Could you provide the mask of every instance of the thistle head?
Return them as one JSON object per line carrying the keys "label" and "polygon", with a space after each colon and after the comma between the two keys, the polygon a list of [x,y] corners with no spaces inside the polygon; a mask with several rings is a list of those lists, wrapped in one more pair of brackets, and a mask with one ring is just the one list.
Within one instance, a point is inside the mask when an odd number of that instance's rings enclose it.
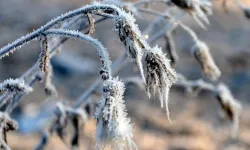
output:
{"label": "thistle head", "polygon": [[123,149],[127,147],[131,149],[134,144],[132,140],[133,135],[132,131],[132,127],[130,124],[130,120],[131,119],[127,118],[127,115],[123,98],[124,90],[124,84],[116,78],[117,79],[111,79],[107,80],[104,82],[103,91],[103,96],[101,101],[99,104],[95,114],[96,119],[97,123],[96,135],[97,145],[98,148],[103,148],[109,145],[112,149]]}
{"label": "thistle head", "polygon": [[157,91],[161,103],[161,107],[163,107],[164,106],[163,101],[165,101],[167,114],[168,116],[169,122],[170,120],[168,106],[168,97],[170,88],[173,83],[177,81],[177,76],[174,70],[175,69],[172,69],[170,65],[170,61],[167,59],[165,55],[160,48],[156,46],[156,47],[146,50],[143,56],[143,60],[144,72],[146,79],[146,90],[148,94],[149,98],[151,92],[155,93]]}
{"label": "thistle head", "polygon": [[199,63],[201,67],[202,70],[207,77],[212,80],[216,80],[221,76],[221,72],[215,63],[210,53],[210,51],[208,47],[205,42],[200,41],[196,41],[195,45],[192,48],[192,52],[194,56]]}

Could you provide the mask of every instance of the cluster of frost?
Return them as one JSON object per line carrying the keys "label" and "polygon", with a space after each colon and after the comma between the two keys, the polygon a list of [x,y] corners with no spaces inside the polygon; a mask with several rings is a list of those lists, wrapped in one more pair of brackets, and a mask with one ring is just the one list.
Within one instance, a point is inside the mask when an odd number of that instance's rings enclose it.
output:
{"label": "cluster of frost", "polygon": [[0,92],[6,91],[10,92],[14,92],[18,93],[22,92],[23,93],[27,93],[32,92],[33,88],[26,84],[25,84],[24,80],[18,79],[11,79],[11,78],[6,80],[2,83],[0,83]]}
{"label": "cluster of frost", "polygon": [[97,122],[96,137],[97,147],[98,149],[102,149],[106,147],[106,146],[110,146],[113,149],[119,149],[119,150],[136,147],[132,139],[133,138],[132,125],[130,124],[130,120],[127,116],[126,110],[123,98],[124,90],[125,90],[124,85],[118,78],[114,78],[116,79],[111,79],[107,80],[104,82],[103,91],[103,97],[96,110],[95,117]]}

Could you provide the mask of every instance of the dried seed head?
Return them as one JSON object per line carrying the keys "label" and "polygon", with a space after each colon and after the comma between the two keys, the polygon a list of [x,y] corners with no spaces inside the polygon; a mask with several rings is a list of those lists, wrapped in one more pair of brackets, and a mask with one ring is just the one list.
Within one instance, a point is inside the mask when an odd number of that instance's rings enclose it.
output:
{"label": "dried seed head", "polygon": [[215,63],[211,55],[208,47],[204,42],[200,41],[196,41],[195,45],[192,48],[192,52],[194,56],[199,63],[201,67],[202,70],[207,77],[212,80],[216,80],[221,76],[221,72]]}
{"label": "dried seed head", "polygon": [[96,137],[97,145],[98,148],[103,148],[107,146],[109,146],[113,149],[125,149],[127,148],[132,149],[132,147],[136,145],[134,143],[132,140],[133,135],[132,128],[129,117],[128,119],[123,98],[124,90],[124,84],[116,78],[117,79],[111,79],[107,80],[104,82],[103,91],[103,97],[96,110],[95,116],[97,121]]}
{"label": "dried seed head", "polygon": [[150,92],[154,92],[155,94],[156,90],[157,90],[161,104],[161,108],[162,107],[164,106],[163,101],[165,101],[166,109],[169,121],[170,121],[168,105],[168,101],[169,91],[172,84],[177,81],[177,76],[174,70],[175,69],[172,69],[170,65],[170,61],[167,59],[165,55],[160,48],[156,46],[156,47],[146,50],[143,56],[143,65],[145,68],[144,70],[146,78],[146,90],[148,94],[149,98],[150,96]]}
{"label": "dried seed head", "polygon": [[211,15],[212,13],[212,8],[211,10],[212,5],[211,2],[202,0],[171,0],[171,2],[175,4],[175,5],[191,14],[196,21],[203,27],[205,27],[201,21],[200,20],[200,19],[204,21],[205,23],[209,24],[209,21],[206,15]]}
{"label": "dried seed head", "polygon": [[53,72],[51,64],[48,64],[47,69],[46,73],[45,71],[44,74],[44,78],[43,80],[45,81],[43,81],[45,93],[49,96],[53,96],[56,97],[57,95],[57,91],[54,85],[51,80],[52,80]]}
{"label": "dried seed head", "polygon": [[143,75],[143,70],[141,62],[142,53],[142,49],[146,48],[148,46],[144,40],[143,36],[142,36],[140,31],[135,23],[135,19],[134,18],[130,13],[122,12],[120,16],[116,19],[116,28],[118,31],[120,39],[123,43],[125,46],[127,50],[128,57],[135,60],[138,66],[143,79],[145,82],[145,79]]}
{"label": "dried seed head", "polygon": [[2,83],[0,83],[0,93],[4,91],[10,92],[23,93],[27,93],[32,92],[33,88],[26,84],[25,84],[24,80],[20,79],[11,79],[11,78],[6,80]]}
{"label": "dried seed head", "polygon": [[222,83],[219,83],[217,87],[217,98],[225,114],[233,123],[232,132],[232,137],[235,138],[238,136],[239,124],[239,120],[242,107],[240,103],[235,99],[230,91],[226,85]]}

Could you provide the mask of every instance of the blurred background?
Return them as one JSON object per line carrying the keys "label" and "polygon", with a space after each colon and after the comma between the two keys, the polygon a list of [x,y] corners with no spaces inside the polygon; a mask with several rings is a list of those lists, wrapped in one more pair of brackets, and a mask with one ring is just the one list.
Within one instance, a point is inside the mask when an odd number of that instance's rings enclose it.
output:
{"label": "blurred background", "polygon": [[[125,94],[126,105],[128,109],[128,116],[131,117],[134,129],[135,139],[138,149],[145,150],[250,150],[250,91],[250,49],[250,22],[244,16],[240,10],[229,0],[228,1],[229,10],[228,13],[224,12],[221,5],[221,1],[217,0],[213,2],[213,15],[209,17],[210,23],[205,30],[199,27],[190,17],[186,16],[182,21],[194,30],[200,39],[207,43],[216,62],[222,72],[221,80],[227,84],[236,98],[243,104],[243,111],[240,121],[240,128],[239,139],[236,141],[231,139],[231,122],[221,117],[219,104],[212,93],[203,92],[198,96],[189,96],[183,89],[175,87],[171,88],[169,105],[171,116],[172,124],[169,123],[165,114],[165,109],[160,109],[160,105],[157,97],[148,99],[145,92],[137,87],[132,85],[127,87]],[[63,13],[80,7],[90,2],[87,0],[0,0],[0,48],[20,37],[38,28],[53,18]],[[99,76],[98,71],[99,63],[98,56],[95,49],[83,42],[72,40],[68,40],[61,48],[61,52],[52,59],[54,74],[53,80],[59,92],[59,100],[75,101]],[[47,100],[42,85],[36,84],[33,92],[24,98],[19,107],[13,112],[13,116],[19,123],[19,128],[18,132],[10,132],[8,135],[8,143],[13,150],[32,150],[39,141],[42,131],[46,129],[50,121],[53,108],[57,100]],[[32,43],[15,52],[14,54],[1,60],[0,65],[0,78],[1,82],[8,78],[17,78],[35,63],[38,58],[40,50],[38,41]],[[177,29],[174,36],[178,54],[181,57],[176,66],[176,70],[182,73],[189,79],[199,79],[203,76],[197,63],[190,53],[190,49],[192,46],[189,36],[181,30]],[[94,37],[99,39],[109,51],[111,59],[114,60],[120,56],[124,50],[124,47],[120,41],[114,28],[112,21],[108,20],[96,25]],[[82,130],[80,141],[80,149],[85,150],[90,150],[95,149],[95,122],[93,117]],[[130,62],[117,74],[122,80],[132,76],[139,75],[137,67]],[[67,145],[54,135],[47,147],[48,150],[63,150],[69,149]],[[152,17],[142,17],[143,19],[138,18],[136,22],[142,31],[152,21]],[[164,38],[155,42],[160,46],[165,48]],[[92,98],[98,100],[100,99],[99,88]],[[244,0],[243,3],[250,5],[250,1]]]}

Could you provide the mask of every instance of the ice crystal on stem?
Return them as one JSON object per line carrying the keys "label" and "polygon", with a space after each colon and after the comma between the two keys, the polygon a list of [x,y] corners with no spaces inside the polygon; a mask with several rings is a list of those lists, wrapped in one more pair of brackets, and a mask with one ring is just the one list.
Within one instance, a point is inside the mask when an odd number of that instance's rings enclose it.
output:
{"label": "ice crystal on stem", "polygon": [[124,85],[121,81],[118,80],[118,78],[114,78],[116,79],[111,79],[107,80],[104,82],[103,91],[103,97],[96,110],[95,116],[96,118],[97,123],[96,136],[97,147],[98,149],[102,149],[106,147],[106,146],[110,146],[113,149],[117,149],[121,150],[126,149],[131,149],[136,148],[136,147],[132,139],[133,135],[132,129],[132,125],[130,124],[130,120],[127,116],[126,110],[123,98],[124,90],[125,90]]}
{"label": "ice crystal on stem", "polygon": [[165,55],[160,48],[156,46],[156,47],[146,50],[143,56],[143,66],[145,67],[144,71],[146,78],[146,90],[148,94],[149,98],[151,96],[150,93],[151,92],[155,93],[157,90],[161,104],[162,109],[164,106],[164,100],[165,102],[166,111],[168,118],[168,119],[171,123],[170,118],[168,106],[168,101],[169,91],[172,84],[177,81],[177,76],[175,72],[171,67],[170,65],[170,61],[167,59]]}

